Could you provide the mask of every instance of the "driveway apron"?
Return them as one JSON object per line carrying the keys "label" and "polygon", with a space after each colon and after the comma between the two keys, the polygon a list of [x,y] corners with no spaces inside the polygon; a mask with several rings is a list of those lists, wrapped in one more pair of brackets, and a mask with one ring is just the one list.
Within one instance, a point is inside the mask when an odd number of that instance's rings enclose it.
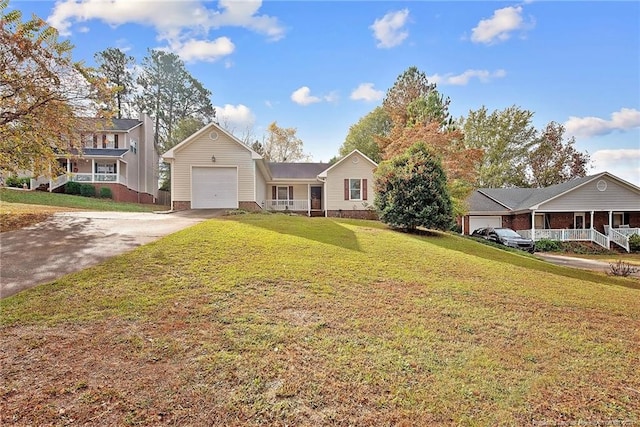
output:
{"label": "driveway apron", "polygon": [[72,212],[58,213],[42,223],[23,229],[0,234],[0,299],[42,283],[51,282],[66,274],[84,269],[139,246],[198,223],[209,217],[218,216],[218,212],[206,212],[165,214],[108,212]]}

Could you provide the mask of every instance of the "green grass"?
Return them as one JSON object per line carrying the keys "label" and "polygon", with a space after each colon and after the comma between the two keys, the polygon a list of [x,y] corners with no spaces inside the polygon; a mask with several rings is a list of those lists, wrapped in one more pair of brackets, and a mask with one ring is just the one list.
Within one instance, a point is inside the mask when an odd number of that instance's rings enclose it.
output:
{"label": "green grass", "polygon": [[115,202],[109,199],[92,198],[73,195],[35,191],[22,191],[0,188],[0,201],[10,203],[14,203],[53,206],[98,211],[147,212],[166,209],[165,207],[153,205]]}
{"label": "green grass", "polygon": [[0,388],[0,412],[22,424],[63,424],[72,418],[78,424],[295,425],[528,425],[536,423],[640,423],[640,311],[638,281],[551,265],[524,254],[507,252],[450,234],[419,236],[390,231],[378,222],[265,215],[239,215],[205,222],[78,273],[0,301],[3,348],[0,365],[5,367]]}

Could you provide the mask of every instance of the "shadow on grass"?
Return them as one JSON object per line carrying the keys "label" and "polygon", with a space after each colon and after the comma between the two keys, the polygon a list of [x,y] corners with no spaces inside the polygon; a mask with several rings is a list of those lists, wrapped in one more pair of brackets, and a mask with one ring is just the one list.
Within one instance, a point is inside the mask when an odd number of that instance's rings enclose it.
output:
{"label": "shadow on grass", "polygon": [[315,218],[311,220],[305,217],[300,217],[285,215],[275,214],[273,215],[245,215],[227,218],[233,220],[238,220],[244,223],[275,232],[310,240],[321,243],[335,246],[346,249],[360,252],[361,250],[354,232],[334,221],[326,218]]}
{"label": "shadow on grass", "polygon": [[556,265],[536,257],[525,252],[512,249],[493,247],[482,242],[478,242],[469,238],[442,233],[429,232],[414,235],[410,237],[444,248],[485,259],[504,263],[537,271],[555,274],[560,276],[587,281],[599,284],[606,284],[622,286],[634,289],[640,289],[640,284],[632,280],[598,274],[592,271]]}

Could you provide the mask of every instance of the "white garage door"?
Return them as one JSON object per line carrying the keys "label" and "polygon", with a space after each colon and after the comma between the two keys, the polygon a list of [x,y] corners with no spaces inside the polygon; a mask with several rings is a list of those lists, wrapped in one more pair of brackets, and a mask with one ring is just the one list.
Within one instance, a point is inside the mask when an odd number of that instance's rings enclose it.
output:
{"label": "white garage door", "polygon": [[191,205],[193,209],[222,208],[238,208],[238,189],[237,168],[231,167],[192,167],[192,198]]}
{"label": "white garage door", "polygon": [[471,216],[469,219],[469,228],[468,233],[471,234],[475,230],[479,228],[485,227],[489,227],[498,228],[502,226],[502,220],[501,216]]}

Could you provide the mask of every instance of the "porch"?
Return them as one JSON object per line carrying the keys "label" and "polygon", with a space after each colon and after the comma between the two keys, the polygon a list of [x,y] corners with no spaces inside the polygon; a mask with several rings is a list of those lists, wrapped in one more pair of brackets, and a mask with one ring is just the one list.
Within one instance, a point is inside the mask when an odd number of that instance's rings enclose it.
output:
{"label": "porch", "polygon": [[323,186],[308,184],[278,185],[271,185],[271,198],[265,200],[263,208],[270,211],[281,212],[293,212],[307,215],[308,216],[324,216],[323,203]]}
{"label": "porch", "polygon": [[43,177],[39,177],[35,179],[31,179],[31,189],[37,188],[41,185],[47,185],[49,192],[60,187],[70,181],[92,184],[110,183],[127,185],[126,172],[126,163],[112,158],[102,159],[65,159],[60,161],[60,168],[66,172],[53,178]]}
{"label": "porch", "polygon": [[640,234],[640,228],[633,228],[626,226],[621,226],[616,228],[605,225],[604,228],[605,232],[604,234],[593,228],[569,229],[531,229],[515,230],[521,235],[526,238],[530,238],[536,241],[543,239],[565,242],[570,241],[583,241],[592,242],[606,249],[610,249],[612,243],[624,249],[628,252],[630,251],[629,238],[635,234]]}

